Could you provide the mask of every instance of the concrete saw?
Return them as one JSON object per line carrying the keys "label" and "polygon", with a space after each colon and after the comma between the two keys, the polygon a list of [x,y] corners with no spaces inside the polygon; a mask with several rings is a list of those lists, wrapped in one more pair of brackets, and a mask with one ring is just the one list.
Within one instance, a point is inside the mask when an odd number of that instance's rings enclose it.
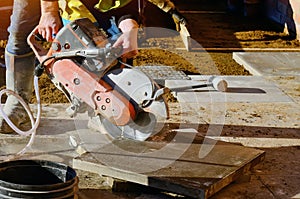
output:
{"label": "concrete saw", "polygon": [[35,70],[35,75],[40,76],[44,71],[48,75],[56,87],[63,92],[68,99],[70,103],[67,113],[73,118],[78,113],[88,112],[91,119],[89,123],[95,128],[110,135],[113,139],[121,137],[138,140],[145,140],[152,135],[159,119],[165,119],[169,116],[167,104],[161,88],[147,75],[137,68],[122,62],[120,57],[123,49],[112,47],[112,43],[107,37],[103,31],[97,27],[89,20],[84,18],[77,20],[71,22],[60,30],[51,45],[50,49],[47,50],[40,41],[35,29],[28,38],[28,42],[36,55],[40,63]]}

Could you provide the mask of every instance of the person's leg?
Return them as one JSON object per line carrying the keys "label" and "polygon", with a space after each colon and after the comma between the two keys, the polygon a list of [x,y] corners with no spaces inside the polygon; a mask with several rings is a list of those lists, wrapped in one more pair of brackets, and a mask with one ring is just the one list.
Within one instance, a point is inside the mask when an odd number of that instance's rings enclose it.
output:
{"label": "person's leg", "polygon": [[9,35],[8,43],[6,49],[9,53],[17,55],[23,55],[28,53],[32,51],[30,47],[27,42],[27,37],[38,24],[41,15],[40,0],[14,0],[13,8],[13,12],[11,18],[11,23],[8,29]]}
{"label": "person's leg", "polygon": [[[22,97],[28,103],[32,94],[32,89],[34,69],[35,57],[30,47],[27,43],[27,37],[38,24],[40,17],[40,0],[14,0],[13,11],[11,18],[11,23],[8,29],[9,33],[8,43],[6,47],[5,55],[6,75],[6,88],[14,91]],[[25,111],[14,96],[9,95],[4,106],[4,111],[9,118],[19,127],[30,119]],[[4,120],[2,116],[0,116],[0,132],[5,133],[9,133],[13,131]]]}

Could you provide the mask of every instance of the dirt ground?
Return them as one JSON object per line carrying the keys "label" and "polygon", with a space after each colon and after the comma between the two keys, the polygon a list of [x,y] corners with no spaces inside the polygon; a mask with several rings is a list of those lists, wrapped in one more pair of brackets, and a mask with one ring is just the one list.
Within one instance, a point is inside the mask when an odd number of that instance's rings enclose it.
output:
{"label": "dirt ground", "polygon": [[[210,49],[206,51],[215,64],[213,67],[204,60],[201,61],[200,68],[195,68],[185,57],[192,59],[192,52],[187,52],[184,50],[178,50],[177,53],[162,49],[151,50],[141,49],[139,54],[134,60],[134,65],[153,64],[169,65],[192,74],[216,74],[215,65],[220,75],[250,75],[250,73],[232,59],[232,50],[229,48],[240,49],[234,51],[246,51],[241,48],[277,48],[278,52],[284,49],[300,49],[300,42],[292,38],[286,33],[284,33],[282,27],[262,17],[245,17],[241,14],[227,13],[226,1],[214,0],[209,1],[201,0],[180,1],[174,1],[181,11],[202,11],[197,14],[190,12],[183,12],[188,22],[188,28],[191,34],[192,38],[205,48]],[[299,147],[287,147],[285,148],[262,149],[266,151],[266,158],[264,162],[253,169],[249,175],[251,180],[235,182],[230,185],[211,198],[223,198],[281,198],[290,198],[300,192],[299,183],[300,167],[297,160],[300,159]],[[65,96],[52,84],[47,76],[43,75],[40,79],[40,85],[41,99],[43,103],[63,103],[67,102]],[[133,193],[129,197],[127,193],[116,193],[123,198],[136,198],[137,194]],[[270,191],[279,180],[282,186],[276,188],[276,191]],[[171,196],[161,195],[157,198],[178,198],[175,196]],[[266,177],[274,174],[278,176],[272,180]],[[86,181],[87,186],[90,176],[82,176]],[[282,177],[288,174],[291,177],[287,179]],[[3,64],[3,56],[1,56],[1,61]],[[294,130],[299,133],[299,129]],[[3,48],[0,52],[3,52]]]}

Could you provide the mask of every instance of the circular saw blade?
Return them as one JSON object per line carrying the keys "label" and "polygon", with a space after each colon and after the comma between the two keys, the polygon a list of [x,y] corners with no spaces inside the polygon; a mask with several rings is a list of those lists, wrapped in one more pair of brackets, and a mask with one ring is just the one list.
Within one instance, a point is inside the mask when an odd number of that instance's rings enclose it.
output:
{"label": "circular saw blade", "polygon": [[123,138],[131,139],[140,141],[144,141],[145,140],[152,135],[157,124],[157,119],[154,114],[147,112],[140,112],[135,120],[128,123],[127,125],[123,126],[118,126],[111,123],[110,121],[103,117],[99,116],[100,121],[99,123],[101,131],[105,131],[102,133],[106,133],[109,134],[112,138],[116,139]]}

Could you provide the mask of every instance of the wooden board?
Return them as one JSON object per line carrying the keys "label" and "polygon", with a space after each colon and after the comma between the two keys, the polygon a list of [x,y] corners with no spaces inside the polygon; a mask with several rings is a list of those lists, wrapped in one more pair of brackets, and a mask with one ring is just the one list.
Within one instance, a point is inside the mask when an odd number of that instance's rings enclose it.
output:
{"label": "wooden board", "polygon": [[[80,157],[73,159],[73,168],[79,169],[122,180],[161,189],[165,191],[190,197],[203,199],[211,196],[244,174],[264,159],[264,152],[260,150],[245,147],[238,145],[212,141],[206,142],[202,140],[190,143],[188,138],[181,139],[177,137],[176,141],[167,143],[163,142],[137,142],[126,140],[117,140],[104,146],[100,149],[84,154]],[[187,136],[192,135],[187,132]]]}

